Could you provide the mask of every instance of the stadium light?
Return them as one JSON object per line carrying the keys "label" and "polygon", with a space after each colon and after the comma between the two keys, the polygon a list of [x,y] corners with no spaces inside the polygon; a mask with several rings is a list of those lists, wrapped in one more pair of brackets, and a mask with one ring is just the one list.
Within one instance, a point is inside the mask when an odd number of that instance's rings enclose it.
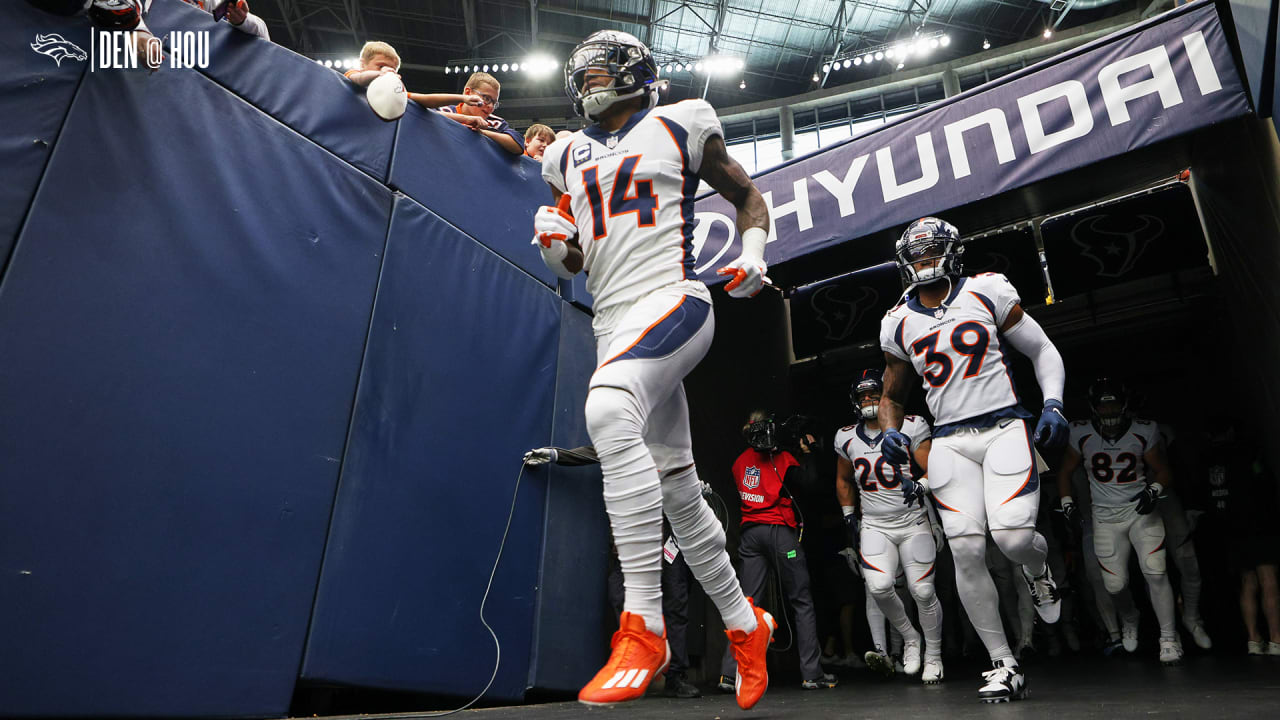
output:
{"label": "stadium light", "polygon": [[882,60],[884,59],[885,55],[886,54],[882,51],[877,51],[875,54],[875,58],[877,61]]}
{"label": "stadium light", "polygon": [[948,34],[944,34],[939,38],[939,42],[942,47],[946,47],[950,45],[951,40]]}
{"label": "stadium light", "polygon": [[1043,38],[1047,39],[1051,38],[1053,34],[1052,30],[1050,28],[1046,28],[1043,33]]}
{"label": "stadium light", "polygon": [[845,59],[843,63],[844,68],[847,68],[851,67],[851,62],[849,59]]}
{"label": "stadium light", "polygon": [[874,58],[872,54],[868,53],[862,57],[864,63],[870,64]]}
{"label": "stadium light", "polygon": [[891,47],[885,50],[885,57],[890,59],[894,58],[895,54],[895,49]]}
{"label": "stadium light", "polygon": [[818,74],[816,72],[812,77],[812,81],[815,83],[820,82],[820,78]]}
{"label": "stadium light", "polygon": [[828,64],[824,64],[822,68],[822,72],[826,73],[830,71],[832,65]]}
{"label": "stadium light", "polygon": [[988,39],[984,38],[982,47],[985,51],[986,50],[990,49],[991,45]]}
{"label": "stadium light", "polygon": [[853,59],[853,63],[856,67],[857,66],[862,64],[862,58],[860,57],[856,57],[854,58]]}

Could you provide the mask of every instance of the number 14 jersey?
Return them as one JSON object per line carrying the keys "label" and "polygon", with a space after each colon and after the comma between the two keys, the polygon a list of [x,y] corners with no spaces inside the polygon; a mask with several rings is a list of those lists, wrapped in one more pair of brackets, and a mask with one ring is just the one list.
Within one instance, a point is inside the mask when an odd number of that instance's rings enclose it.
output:
{"label": "number 14 jersey", "polygon": [[1019,300],[1018,293],[1003,274],[988,273],[954,279],[951,291],[940,308],[929,308],[920,303],[914,291],[910,291],[883,317],[879,342],[885,352],[911,364],[924,381],[927,403],[935,423],[934,437],[948,435],[948,425],[974,419],[1018,404],[1009,368],[1010,361],[998,330]]}
{"label": "number 14 jersey", "polygon": [[587,289],[593,297],[595,335],[607,334],[630,305],[655,290],[677,284],[688,285],[686,292],[710,302],[709,292],[694,276],[694,196],[698,188],[704,145],[709,138],[723,133],[714,109],[702,99],[692,99],[635,113],[617,132],[611,133],[594,124],[550,145],[543,156],[542,176],[554,189],[569,193],[588,278]]}

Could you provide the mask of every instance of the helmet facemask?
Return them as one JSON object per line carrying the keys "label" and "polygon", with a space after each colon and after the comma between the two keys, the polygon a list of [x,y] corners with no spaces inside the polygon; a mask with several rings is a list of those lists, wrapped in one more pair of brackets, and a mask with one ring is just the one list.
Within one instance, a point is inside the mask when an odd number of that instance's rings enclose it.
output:
{"label": "helmet facemask", "polygon": [[[655,107],[658,98],[657,71],[656,64],[645,46],[632,36],[614,31],[604,31],[593,34],[573,51],[565,67],[565,91],[572,101],[578,114],[594,122],[599,121],[608,109],[619,102],[644,95],[648,95],[648,108]],[[610,81],[590,87],[588,80],[594,77],[608,77]]]}
{"label": "helmet facemask", "polygon": [[959,276],[961,272],[961,259],[964,249],[957,229],[949,223],[938,218],[926,217],[912,223],[895,244],[895,257],[902,280],[909,289],[922,284],[928,284],[945,278]]}

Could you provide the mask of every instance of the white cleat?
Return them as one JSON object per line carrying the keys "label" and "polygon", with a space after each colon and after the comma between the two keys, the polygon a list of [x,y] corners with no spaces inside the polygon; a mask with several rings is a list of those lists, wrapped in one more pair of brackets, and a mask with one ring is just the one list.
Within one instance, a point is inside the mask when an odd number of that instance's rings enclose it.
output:
{"label": "white cleat", "polygon": [[1184,617],[1183,624],[1186,629],[1191,635],[1197,647],[1204,650],[1208,650],[1212,648],[1212,643],[1211,639],[1205,630],[1201,621],[1197,619],[1192,621]]}
{"label": "white cleat", "polygon": [[929,685],[942,683],[943,677],[943,666],[941,658],[935,657],[925,658],[921,679],[923,683]]}
{"label": "white cleat", "polygon": [[881,650],[867,651],[864,656],[864,661],[869,669],[886,676],[892,676],[895,672],[893,660]]}
{"label": "white cleat", "polygon": [[903,667],[902,672],[906,675],[915,675],[921,672],[921,656],[922,652],[921,643],[921,638],[918,636],[913,639],[906,640],[904,644]]}
{"label": "white cleat", "polygon": [[1061,601],[1060,594],[1053,579],[1048,565],[1046,562],[1044,574],[1039,577],[1033,577],[1025,566],[1021,566],[1021,573],[1027,585],[1037,613],[1043,622],[1050,624],[1056,623],[1060,617]]}
{"label": "white cleat", "polygon": [[985,703],[998,703],[1024,699],[1027,695],[1026,678],[1020,669],[1010,657],[1002,663],[998,662],[993,663],[994,669],[983,673],[983,679],[987,682],[980,690],[980,700]]}
{"label": "white cleat", "polygon": [[1122,645],[1127,652],[1132,653],[1136,652],[1138,645],[1138,624],[1135,619],[1132,623],[1122,619]]}
{"label": "white cleat", "polygon": [[1176,665],[1180,664],[1183,657],[1183,651],[1180,642],[1176,639],[1160,639],[1159,659],[1162,664],[1168,666]]}

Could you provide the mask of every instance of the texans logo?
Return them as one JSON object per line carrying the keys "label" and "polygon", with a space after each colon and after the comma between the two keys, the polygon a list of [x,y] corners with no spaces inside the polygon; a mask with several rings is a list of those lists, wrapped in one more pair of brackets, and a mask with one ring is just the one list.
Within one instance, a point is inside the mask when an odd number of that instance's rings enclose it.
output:
{"label": "texans logo", "polygon": [[1132,271],[1152,241],[1164,234],[1164,223],[1160,218],[1146,214],[1133,216],[1114,216],[1104,214],[1085,218],[1074,225],[1071,230],[1072,241],[1081,248],[1081,255],[1095,262],[1099,269],[1097,275],[1101,277],[1119,278]]}
{"label": "texans logo", "polygon": [[757,488],[760,484],[761,478],[760,470],[756,467],[747,467],[744,474],[743,484],[746,488],[751,489]]}
{"label": "texans logo", "polygon": [[38,53],[46,55],[54,59],[56,64],[60,67],[61,60],[69,57],[78,61],[83,61],[87,59],[87,54],[79,47],[57,34],[37,34],[35,42],[30,44],[31,48]]}
{"label": "texans logo", "polygon": [[1009,258],[1004,254],[993,252],[984,252],[976,253],[972,250],[968,250],[965,257],[964,268],[967,273],[977,274],[984,273],[997,273],[1007,275],[1011,264]]}
{"label": "texans logo", "polygon": [[850,299],[851,289],[832,285],[817,290],[810,297],[809,302],[817,321],[827,328],[826,339],[838,341],[847,338],[853,331],[868,311],[877,307],[880,297],[878,291],[870,287],[864,286],[858,287],[859,295]]}

